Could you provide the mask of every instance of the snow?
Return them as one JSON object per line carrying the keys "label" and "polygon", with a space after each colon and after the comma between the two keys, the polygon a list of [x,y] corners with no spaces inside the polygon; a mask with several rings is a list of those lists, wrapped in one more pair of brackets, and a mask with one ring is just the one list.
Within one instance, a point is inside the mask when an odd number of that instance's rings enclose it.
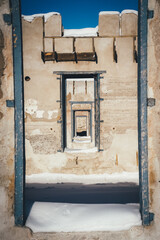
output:
{"label": "snow", "polygon": [[74,140],[73,141],[77,143],[90,143],[91,142],[91,138],[87,140],[88,139],[83,140],[74,138]]}
{"label": "snow", "polygon": [[27,220],[26,222],[26,226],[32,229],[33,232],[78,232],[101,231],[118,231],[127,230],[134,226],[138,226],[142,225],[139,210],[139,204],[73,204],[67,203],[35,202],[33,205]]}
{"label": "snow", "polygon": [[98,14],[101,15],[110,15],[119,14],[117,15],[121,14],[120,15],[127,13],[133,13],[137,15],[138,15],[138,11],[134,10],[123,10],[121,13],[117,11],[102,11]]}
{"label": "snow", "polygon": [[[64,29],[64,37],[70,36],[74,37],[93,36],[97,36],[98,29],[98,25],[97,27],[93,28],[74,29]],[[44,15],[45,23],[51,16],[56,15],[60,15],[60,13],[56,12],[50,12],[48,13],[44,13],[29,15],[22,15],[22,16],[26,21],[31,22],[36,18],[39,17],[43,17]],[[99,15],[107,15],[120,14],[129,13],[133,13],[138,15],[138,11],[134,10],[123,10],[121,13],[117,11],[103,11],[99,12]]]}
{"label": "snow", "polygon": [[60,183],[78,183],[87,184],[106,183],[118,183],[123,182],[127,183],[128,182],[132,183],[139,184],[138,172],[121,172],[123,173],[118,173],[106,174],[108,173],[103,174],[99,174],[81,175],[70,174],[50,173],[46,173],[34,174],[26,176],[26,183],[31,184],[31,183],[34,184],[40,183],[38,184],[44,184],[44,188],[45,186],[45,184]]}
{"label": "snow", "polygon": [[72,154],[77,153],[89,153],[93,152],[91,153],[96,152],[98,151],[97,147],[93,147],[95,148],[81,149],[71,149],[67,148],[66,147],[65,152],[70,153],[74,153]]}
{"label": "snow", "polygon": [[42,17],[44,16],[45,22],[52,16],[55,15],[61,15],[57,12],[48,12],[50,13],[45,13],[30,15],[22,15],[22,16],[24,19],[25,20],[29,22],[31,22],[35,19],[33,18]]}
{"label": "snow", "polygon": [[90,28],[76,29],[64,29],[64,35],[62,36],[67,37],[85,37],[85,36],[89,37],[93,36],[97,36],[98,28],[98,26],[94,28]]}
{"label": "snow", "polygon": [[[98,26],[94,28],[72,29],[64,29],[64,33],[63,36],[66,37],[94,37],[98,36]],[[53,15],[60,15],[60,13],[56,12],[50,12],[48,13],[43,13],[31,15],[22,15],[22,16],[26,21],[31,22],[37,17],[43,17],[44,15],[45,22]],[[101,15],[112,15],[116,14],[121,15],[127,13],[131,13],[138,14],[138,11],[134,10],[123,10],[121,13],[117,11],[102,11],[98,14]]]}
{"label": "snow", "polygon": [[120,13],[122,14],[120,15],[128,13],[132,13],[138,15],[138,11],[134,10],[124,10]]}
{"label": "snow", "polygon": [[120,12],[116,11],[102,11],[98,13],[100,14],[98,15],[109,15],[118,14],[119,16]]}

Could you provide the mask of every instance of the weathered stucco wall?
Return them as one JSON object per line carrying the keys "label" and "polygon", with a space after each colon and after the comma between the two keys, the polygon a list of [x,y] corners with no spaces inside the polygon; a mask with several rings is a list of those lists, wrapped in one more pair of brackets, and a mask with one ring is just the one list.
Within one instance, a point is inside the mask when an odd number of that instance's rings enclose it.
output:
{"label": "weathered stucco wall", "polygon": [[6,109],[6,99],[13,99],[13,88],[12,65],[12,52],[11,31],[11,27],[4,24],[2,14],[9,12],[8,4],[1,2],[0,5],[1,14],[0,15],[0,146],[1,144],[0,153],[0,200],[0,212],[4,215],[0,219],[0,228],[2,231],[5,227],[7,221],[8,225],[13,224],[13,211],[14,177],[14,161],[13,163],[14,155],[14,117],[13,113],[14,113],[13,109]]}
{"label": "weathered stucco wall", "polygon": [[159,124],[160,104],[160,99],[159,95],[160,87],[160,0],[156,1],[150,1],[149,4],[150,9],[154,9],[154,18],[148,21],[148,30],[149,28],[148,35],[148,97],[155,98],[156,100],[156,104],[153,108],[148,108],[148,137],[149,159],[149,168],[150,190],[150,204],[154,213],[156,210],[155,221],[155,227],[157,222],[159,222],[160,216],[158,210],[160,206],[160,194],[159,192],[160,188],[159,183],[160,177],[159,172],[160,174],[160,158],[159,143],[160,131],[159,133],[160,128]]}
{"label": "weathered stucco wall", "polygon": [[[0,142],[1,146],[0,155],[0,211],[1,215],[0,220],[0,239],[5,240],[16,240],[27,239],[34,240],[60,240],[64,239],[69,240],[73,239],[80,240],[91,240],[95,239],[99,240],[110,239],[118,240],[122,239],[155,240],[160,239],[160,215],[159,211],[160,207],[159,166],[160,157],[159,134],[160,125],[159,127],[160,98],[159,89],[160,81],[160,34],[159,36],[160,28],[160,0],[149,0],[149,9],[154,9],[155,13],[154,18],[148,21],[149,32],[148,39],[148,77],[148,96],[156,98],[156,105],[152,108],[148,108],[149,146],[149,156],[150,190],[150,209],[155,215],[153,223],[147,227],[135,227],[127,231],[115,232],[103,232],[81,233],[42,233],[32,234],[28,228],[18,228],[14,226],[13,208],[14,200],[14,123],[13,108],[6,108],[6,99],[13,99],[13,84],[12,61],[11,27],[4,23],[3,18],[3,13],[9,13],[9,1],[0,1],[0,66],[1,90],[3,94],[0,99],[1,108],[0,109],[1,114],[0,123]],[[37,84],[31,86],[36,88],[36,86],[40,87],[40,86],[37,80]],[[38,89],[32,99],[38,94],[39,88]],[[50,85],[55,83],[55,81],[50,81]],[[51,63],[47,63],[47,65],[51,65]]]}
{"label": "weathered stucco wall", "polygon": [[28,239],[28,234],[29,232],[26,228],[26,230],[18,228],[13,228],[14,224],[14,188],[14,133],[14,108],[6,108],[6,100],[10,99],[11,100],[14,98],[13,85],[12,46],[12,36],[11,25],[9,26],[4,22],[3,18],[3,14],[10,14],[9,1],[0,1],[0,239],[6,240],[7,239]]}
{"label": "weathered stucco wall", "polygon": [[[51,16],[43,25],[43,17],[35,17],[30,23],[24,18],[22,19],[23,27],[24,70],[24,75],[30,77],[30,81],[25,81],[25,102],[26,116],[25,120],[26,128],[26,164],[27,174],[46,172],[84,174],[121,172],[122,171],[138,171],[137,151],[137,95],[137,64],[134,58],[134,51],[137,45],[137,24],[136,26],[137,16],[135,13],[129,13],[123,12],[121,15],[117,14],[99,14],[99,37],[94,37],[94,44],[98,62],[84,61],[77,61],[63,62],[49,61],[44,63],[41,58],[41,51],[53,52],[53,47],[57,53],[73,53],[73,42],[75,42],[75,51],[79,53],[86,52],[92,52],[92,37],[82,38],[65,37],[57,35],[61,28],[61,19],[60,15],[54,15],[54,20]],[[100,118],[105,121],[100,125],[100,148],[104,150],[103,152],[81,153],[66,152],[62,153],[57,152],[61,147],[61,126],[57,121],[61,119],[61,111],[60,104],[56,102],[60,97],[60,81],[57,80],[57,75],[53,74],[53,71],[102,71],[106,71],[103,80],[100,80],[100,97],[104,99],[100,104]],[[67,120],[70,118],[70,100],[78,100],[85,101],[89,100],[87,94],[82,95],[84,86],[83,83],[79,88],[79,94],[73,98],[71,92],[67,92],[66,99],[68,106]],[[69,144],[71,123],[67,123],[67,140],[68,146],[73,149],[82,147],[86,149],[85,145],[75,145],[75,143]],[[118,61],[116,63],[113,57],[114,53],[113,45],[115,45]],[[48,37],[43,39],[43,32]],[[132,28],[126,26],[131,24]],[[50,30],[54,27],[54,32]],[[58,38],[51,39],[58,36]]]}

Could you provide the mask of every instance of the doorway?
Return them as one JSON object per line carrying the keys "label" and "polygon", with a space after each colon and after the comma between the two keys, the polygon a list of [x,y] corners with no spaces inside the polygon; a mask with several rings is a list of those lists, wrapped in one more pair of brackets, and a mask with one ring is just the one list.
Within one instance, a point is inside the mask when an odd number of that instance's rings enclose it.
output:
{"label": "doorway", "polygon": [[[16,188],[15,192],[16,194],[15,202],[15,213],[16,225],[23,225],[24,221],[24,200],[23,196],[24,192],[24,180],[25,172],[24,174],[25,163],[24,142],[24,131],[23,127],[24,121],[23,96],[23,88],[21,85],[21,89],[15,84],[15,93],[17,90],[17,96],[15,96],[15,107],[17,112],[15,116],[15,125],[18,127],[14,130],[20,135],[16,135],[16,143],[19,139],[19,143],[18,147],[22,150],[20,152],[18,148],[16,148],[16,166],[15,175],[18,176],[15,187]],[[145,173],[143,174],[143,164],[140,165],[141,185],[140,184],[141,193],[141,212],[144,226],[149,224],[149,211],[147,210],[149,205],[148,198],[148,182],[144,181],[144,179],[148,179],[148,157],[146,152],[145,157],[146,158],[142,158],[143,151],[145,151],[147,142],[142,139],[140,134],[139,139],[139,145],[143,147],[140,148],[139,157],[141,163],[146,163],[145,169]],[[20,41],[19,46],[17,42],[17,46],[21,47],[19,49],[15,47],[14,53],[16,57],[20,60],[20,65],[14,58],[14,69],[21,69],[21,76],[23,76],[22,65],[22,59],[21,36],[21,29],[19,23],[19,27],[15,29],[18,37],[19,36]],[[143,1],[139,6],[139,11],[140,17],[139,26],[141,26],[141,22],[145,17],[145,21],[144,25],[146,30],[147,23],[147,2]],[[15,6],[12,2],[13,16],[12,22],[14,30],[16,22],[20,23],[20,18],[19,12],[20,6],[17,0]],[[139,132],[142,133],[143,123],[146,127],[146,118],[142,120],[145,122],[141,122],[141,110],[144,110],[141,104],[146,96],[146,94],[144,95],[140,90],[139,99],[142,99],[139,103]],[[140,45],[142,44],[143,40],[147,41],[146,37],[147,37],[146,32],[144,32],[145,39],[143,39],[143,34],[139,36]],[[142,69],[139,65],[139,76],[140,82],[142,75]],[[140,59],[146,62],[146,57],[141,59],[141,55],[138,55]],[[19,71],[17,70],[14,78],[16,83],[16,78]],[[146,128],[145,135],[147,140],[147,126]],[[140,84],[138,89],[142,90],[142,85]],[[143,78],[144,83],[146,81],[147,77]],[[145,197],[142,197],[143,195],[143,190],[145,193]],[[15,130],[20,127],[21,131]],[[144,198],[146,200],[144,205],[143,202]],[[19,17],[16,21],[16,16],[19,16]],[[138,52],[141,52],[140,48]],[[147,111],[145,108],[145,114]],[[18,79],[22,80],[21,77]],[[145,66],[146,70],[148,68]],[[22,146],[22,148],[19,147]],[[145,186],[145,188],[142,187]],[[18,9],[17,7],[18,4]],[[145,6],[145,11],[144,9]]]}

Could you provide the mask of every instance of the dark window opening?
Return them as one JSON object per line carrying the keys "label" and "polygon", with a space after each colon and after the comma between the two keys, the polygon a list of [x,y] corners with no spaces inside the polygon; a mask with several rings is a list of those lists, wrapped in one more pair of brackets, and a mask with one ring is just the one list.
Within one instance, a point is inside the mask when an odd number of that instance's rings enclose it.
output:
{"label": "dark window opening", "polygon": [[76,131],[76,136],[87,136],[87,116],[76,116],[76,121],[75,126],[76,124],[76,129],[75,133]]}
{"label": "dark window opening", "polygon": [[76,136],[87,136],[87,131],[83,131],[75,133],[78,135]]}

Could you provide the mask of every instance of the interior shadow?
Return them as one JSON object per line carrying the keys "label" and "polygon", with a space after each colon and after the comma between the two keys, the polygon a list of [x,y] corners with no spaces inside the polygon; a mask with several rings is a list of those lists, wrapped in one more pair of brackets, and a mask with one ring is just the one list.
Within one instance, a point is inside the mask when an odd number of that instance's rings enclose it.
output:
{"label": "interior shadow", "polygon": [[134,183],[121,183],[115,184],[111,183],[105,184],[93,184],[87,185],[76,183],[71,183],[49,184],[38,184],[32,183],[34,184],[26,184],[25,194],[26,204],[26,218],[27,218],[34,202],[36,201],[41,202],[53,202],[70,203],[93,204],[102,204],[106,203],[111,204],[118,204],[135,203],[139,203],[139,186]]}

